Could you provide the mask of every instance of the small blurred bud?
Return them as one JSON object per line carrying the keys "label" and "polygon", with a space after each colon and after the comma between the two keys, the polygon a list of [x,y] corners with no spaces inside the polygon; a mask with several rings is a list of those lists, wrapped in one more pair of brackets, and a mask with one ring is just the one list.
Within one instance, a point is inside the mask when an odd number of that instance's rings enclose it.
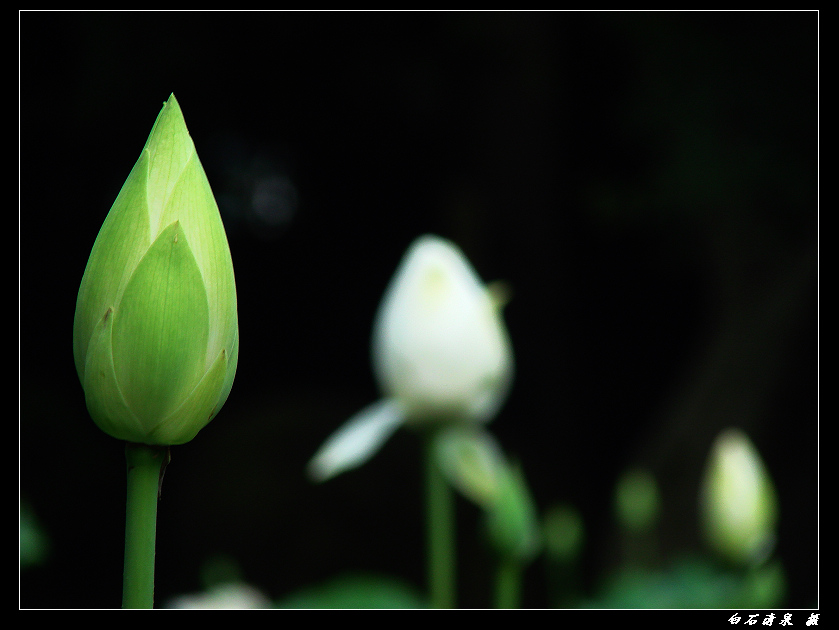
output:
{"label": "small blurred bud", "polygon": [[465,496],[480,506],[488,508],[496,504],[499,498],[501,480],[506,464],[503,453],[491,434],[473,425],[466,426],[454,426],[435,434],[435,457],[441,470],[451,485],[457,489]]}
{"label": "small blurred bud", "polygon": [[743,431],[731,428],[722,432],[714,442],[705,471],[700,497],[700,505],[704,535],[710,547],[724,559],[738,566],[752,566],[760,563],[768,557],[774,547],[778,514],[777,500],[773,483],[755,447]]}
{"label": "small blurred bud", "polygon": [[582,552],[585,542],[585,530],[582,517],[577,509],[570,505],[559,504],[550,508],[544,516],[543,527],[546,553],[553,559],[562,562],[570,562],[578,558]]}
{"label": "small blurred bud", "polygon": [[660,501],[657,484],[654,477],[649,471],[641,469],[633,469],[624,473],[618,481],[615,494],[615,508],[618,520],[624,528],[635,533],[649,531],[654,525],[659,515]]}

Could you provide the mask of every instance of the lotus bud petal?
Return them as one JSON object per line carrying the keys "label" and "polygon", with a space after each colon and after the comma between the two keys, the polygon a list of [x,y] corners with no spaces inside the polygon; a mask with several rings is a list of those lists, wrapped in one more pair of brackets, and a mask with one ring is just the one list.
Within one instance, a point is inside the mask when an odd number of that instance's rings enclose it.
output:
{"label": "lotus bud petal", "polygon": [[91,417],[102,430],[120,440],[157,445],[173,445],[188,442],[219,412],[231,389],[238,360],[238,327],[235,279],[229,247],[217,205],[175,96],[171,95],[159,114],[145,146],[105,220],[93,246],[79,290],[74,321],[74,359]]}
{"label": "lotus bud petal", "polygon": [[701,495],[701,510],[704,534],[709,544],[723,559],[740,566],[748,566],[757,564],[767,557],[774,547],[778,511],[777,500],[773,483],[756,449],[745,433],[738,429],[727,429],[718,436],[712,447],[703,480]]}
{"label": "lotus bud petal", "polygon": [[378,451],[381,447],[402,424],[405,418],[404,411],[397,401],[390,399],[381,399],[357,412],[336,431],[328,439],[320,448],[308,465],[308,473],[313,480],[322,481],[362,464]]}

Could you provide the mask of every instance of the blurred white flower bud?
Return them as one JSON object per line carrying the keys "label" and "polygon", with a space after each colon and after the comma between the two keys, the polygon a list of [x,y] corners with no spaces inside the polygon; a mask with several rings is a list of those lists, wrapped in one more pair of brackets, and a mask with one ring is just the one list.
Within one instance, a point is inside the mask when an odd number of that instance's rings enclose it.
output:
{"label": "blurred white flower bud", "polygon": [[494,416],[507,394],[512,375],[513,361],[511,347],[498,307],[460,250],[450,242],[434,236],[423,236],[414,242],[405,256],[386,293],[376,319],[373,341],[373,364],[378,381],[385,396],[397,399],[405,406],[409,421],[422,421],[441,418],[486,421]]}
{"label": "blurred white flower bud", "polygon": [[310,463],[309,472],[315,479],[324,480],[368,460],[400,425],[405,423],[418,424],[429,422],[487,422],[493,418],[508,394],[513,372],[513,356],[508,336],[500,314],[500,303],[480,280],[460,250],[452,242],[428,234],[419,238],[410,246],[386,292],[375,321],[372,345],[373,368],[384,398],[359,412],[326,441]]}

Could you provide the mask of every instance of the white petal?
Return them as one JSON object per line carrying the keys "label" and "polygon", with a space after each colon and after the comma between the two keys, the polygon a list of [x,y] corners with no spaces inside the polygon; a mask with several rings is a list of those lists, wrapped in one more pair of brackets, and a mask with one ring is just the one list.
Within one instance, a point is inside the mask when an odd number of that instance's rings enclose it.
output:
{"label": "white petal", "polygon": [[309,477],[317,481],[324,481],[344,471],[359,466],[375,454],[405,420],[404,406],[392,399],[383,399],[370,405],[354,415],[334,433],[326,441],[308,464]]}

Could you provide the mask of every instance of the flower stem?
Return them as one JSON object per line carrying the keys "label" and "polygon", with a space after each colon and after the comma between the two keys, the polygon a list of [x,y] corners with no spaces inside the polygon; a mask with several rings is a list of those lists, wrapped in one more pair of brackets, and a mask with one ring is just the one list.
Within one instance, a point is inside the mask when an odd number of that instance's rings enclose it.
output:
{"label": "flower stem", "polygon": [[518,608],[520,599],[521,566],[518,562],[511,558],[500,558],[496,574],[495,607],[501,609],[509,609]]}
{"label": "flower stem", "polygon": [[153,446],[131,443],[126,443],[127,483],[126,523],[123,592],[123,608],[152,608],[154,599],[154,574],[157,507],[159,488],[162,470],[168,460],[168,447]]}
{"label": "flower stem", "polygon": [[427,530],[427,558],[430,604],[432,608],[453,608],[455,603],[455,541],[454,496],[435,459],[432,435],[427,436],[425,449]]}

